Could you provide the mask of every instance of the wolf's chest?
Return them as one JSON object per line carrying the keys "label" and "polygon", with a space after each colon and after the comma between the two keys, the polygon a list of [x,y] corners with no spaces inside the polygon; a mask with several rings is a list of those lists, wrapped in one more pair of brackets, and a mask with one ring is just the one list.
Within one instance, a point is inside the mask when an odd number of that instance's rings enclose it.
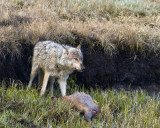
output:
{"label": "wolf's chest", "polygon": [[70,73],[63,71],[54,71],[56,72],[51,72],[51,74],[50,75],[57,78],[62,78],[68,76],[69,76]]}
{"label": "wolf's chest", "polygon": [[56,65],[53,71],[52,69],[50,73],[52,73],[50,75],[58,78],[63,77],[65,77],[71,73],[73,71],[70,71],[66,69],[62,69],[57,66]]}

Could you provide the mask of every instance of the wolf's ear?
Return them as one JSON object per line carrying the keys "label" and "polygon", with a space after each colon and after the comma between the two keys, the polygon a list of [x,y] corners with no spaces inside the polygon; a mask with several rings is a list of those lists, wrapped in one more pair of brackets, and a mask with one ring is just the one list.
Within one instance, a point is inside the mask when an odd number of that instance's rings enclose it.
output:
{"label": "wolf's ear", "polygon": [[69,52],[67,48],[62,45],[65,50],[66,54],[70,53]]}
{"label": "wolf's ear", "polygon": [[77,47],[77,49],[81,49],[81,42]]}
{"label": "wolf's ear", "polygon": [[69,52],[67,48],[65,48],[67,56],[69,53]]}

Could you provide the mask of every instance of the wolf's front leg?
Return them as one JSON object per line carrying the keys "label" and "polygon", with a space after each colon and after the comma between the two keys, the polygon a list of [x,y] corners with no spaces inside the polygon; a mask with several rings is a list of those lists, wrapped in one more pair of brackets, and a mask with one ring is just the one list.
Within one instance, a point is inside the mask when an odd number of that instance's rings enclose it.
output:
{"label": "wolf's front leg", "polygon": [[58,81],[61,91],[62,96],[66,96],[66,91],[67,79],[65,78],[61,78],[59,79],[58,80]]}

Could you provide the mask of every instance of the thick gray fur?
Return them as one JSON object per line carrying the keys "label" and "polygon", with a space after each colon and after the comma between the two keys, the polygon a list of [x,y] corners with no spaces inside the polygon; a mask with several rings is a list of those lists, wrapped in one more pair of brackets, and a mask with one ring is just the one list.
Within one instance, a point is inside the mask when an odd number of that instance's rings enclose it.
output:
{"label": "thick gray fur", "polygon": [[29,85],[28,84],[28,88],[32,88],[31,87],[33,80],[38,73],[39,75],[39,85],[42,86],[41,92],[41,96],[43,96],[45,92],[48,81],[48,79],[50,80],[50,84],[51,96],[53,96],[53,86],[55,79],[57,79],[61,90],[62,96],[65,96],[66,94],[66,88],[67,80],[70,74],[75,70],[81,71],[84,69],[83,62],[83,55],[80,48],[80,45],[75,48],[70,46],[64,45],[59,44],[51,41],[43,41],[37,43],[34,48],[34,53],[32,61],[32,67]]}

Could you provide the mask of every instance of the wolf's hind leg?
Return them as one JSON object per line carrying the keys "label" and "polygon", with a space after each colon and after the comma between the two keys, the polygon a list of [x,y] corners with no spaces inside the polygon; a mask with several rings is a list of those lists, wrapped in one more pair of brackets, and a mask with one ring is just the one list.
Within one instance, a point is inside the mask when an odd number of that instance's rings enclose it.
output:
{"label": "wolf's hind leg", "polygon": [[50,77],[50,94],[52,98],[53,96],[53,85],[55,81],[55,78],[54,77]]}
{"label": "wolf's hind leg", "polygon": [[28,86],[28,90],[30,87],[31,89],[32,83],[34,79],[37,74],[38,69],[38,65],[33,65],[32,68],[31,72],[30,79]]}
{"label": "wolf's hind leg", "polygon": [[41,69],[39,69],[38,74],[39,72],[38,79],[38,85],[40,89],[42,86],[42,84],[44,76],[44,71]]}
{"label": "wolf's hind leg", "polygon": [[44,75],[44,77],[41,91],[41,96],[43,96],[45,92],[47,85],[50,73],[49,73],[46,71]]}

